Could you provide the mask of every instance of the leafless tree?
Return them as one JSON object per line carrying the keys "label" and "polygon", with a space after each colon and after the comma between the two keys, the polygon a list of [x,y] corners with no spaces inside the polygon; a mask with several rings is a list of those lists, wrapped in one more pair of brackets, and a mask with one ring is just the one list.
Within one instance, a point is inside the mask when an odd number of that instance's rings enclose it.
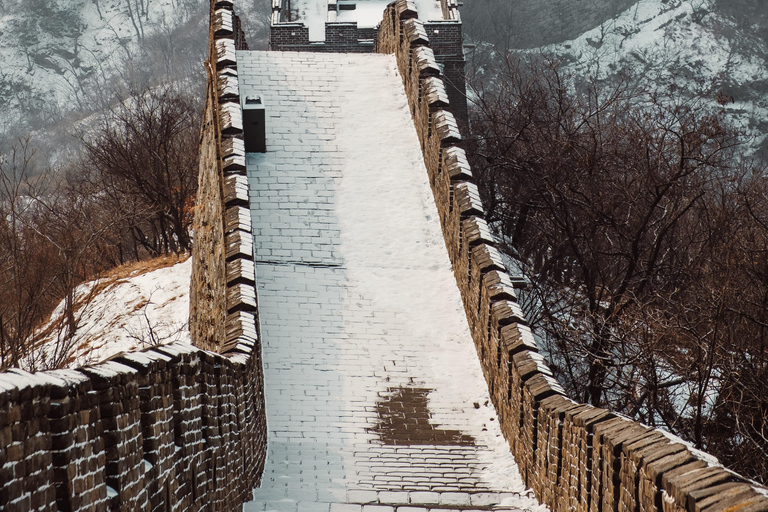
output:
{"label": "leafless tree", "polygon": [[83,138],[89,162],[95,170],[102,189],[103,200],[124,219],[131,234],[135,257],[143,254],[156,255],[189,251],[191,244],[189,229],[191,224],[192,206],[197,184],[196,150],[199,125],[193,102],[170,89],[144,91],[125,100],[109,114],[96,135]]}
{"label": "leafless tree", "polygon": [[51,254],[47,247],[30,227],[28,221],[34,208],[28,196],[32,171],[32,157],[34,153],[26,140],[17,145],[7,157],[0,154],[0,368],[18,367],[28,350],[30,337],[54,301],[51,297],[52,276],[50,270]]}
{"label": "leafless tree", "polygon": [[[766,421],[754,422],[768,411],[764,386],[742,375],[768,375],[765,328],[768,324],[768,276],[763,271],[768,239],[768,195],[760,169],[744,164],[737,156],[740,134],[729,128],[715,101],[682,98],[632,87],[629,80],[580,79],[563,71],[555,59],[516,59],[510,56],[495,79],[476,89],[478,101],[472,120],[474,135],[469,148],[486,203],[488,219],[499,234],[502,245],[533,282],[525,304],[557,375],[576,398],[623,412],[652,425],[660,425],[739,466],[738,461],[724,446],[748,439],[754,442],[746,451],[753,454],[768,449]],[[736,382],[756,384],[750,390],[739,389]],[[749,473],[757,478],[768,478],[764,470]],[[728,434],[716,434],[730,421]]]}

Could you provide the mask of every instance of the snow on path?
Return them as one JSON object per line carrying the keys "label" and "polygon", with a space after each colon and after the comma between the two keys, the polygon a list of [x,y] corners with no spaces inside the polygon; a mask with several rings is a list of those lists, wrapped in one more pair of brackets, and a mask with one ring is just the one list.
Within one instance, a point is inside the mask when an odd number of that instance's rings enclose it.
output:
{"label": "snow on path", "polygon": [[527,493],[499,427],[489,399],[443,241],[418,142],[393,56],[280,52],[238,52],[241,94],[260,93],[267,108],[267,154],[248,154],[269,436],[268,460],[262,484],[244,510],[274,510],[296,512],[360,512],[363,503],[418,506],[425,509],[448,504],[458,509],[507,508],[545,510]]}

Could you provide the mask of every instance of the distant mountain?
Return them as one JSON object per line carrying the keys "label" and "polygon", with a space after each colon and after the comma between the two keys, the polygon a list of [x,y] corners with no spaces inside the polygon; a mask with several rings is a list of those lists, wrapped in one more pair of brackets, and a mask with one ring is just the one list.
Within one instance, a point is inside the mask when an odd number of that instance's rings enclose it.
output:
{"label": "distant mountain", "polygon": [[197,69],[205,47],[205,37],[200,37],[200,33],[208,33],[203,0],[4,0],[0,9],[0,61],[4,62],[0,75],[0,110],[2,118],[0,137],[16,137],[30,129],[44,127],[65,118],[74,110],[85,112],[100,109],[111,100],[111,95],[127,85],[151,81],[149,76],[160,74],[171,78],[182,78],[190,73],[189,64],[194,59]]}
{"label": "distant mountain", "polygon": [[[132,91],[171,82],[202,96],[205,80],[203,63],[207,46],[209,0],[1,0],[0,5],[0,106],[0,150],[5,149],[15,140],[34,131],[37,147],[49,145],[60,149],[72,144],[72,122],[110,107],[118,94],[124,97]],[[252,48],[266,45],[267,14],[270,8],[268,0],[247,0],[237,7],[242,9]]]}
{"label": "distant mountain", "polygon": [[[469,37],[482,49],[488,42],[515,49],[515,41],[519,41],[518,52],[549,52],[560,56],[568,69],[580,75],[604,78],[624,74],[637,85],[647,89],[673,93],[682,98],[700,98],[705,105],[722,105],[731,121],[750,136],[752,147],[764,160],[768,160],[768,65],[768,4],[760,0],[639,0],[620,12],[615,13],[616,6],[599,0],[578,3],[585,8],[570,10],[560,39],[549,33],[549,44],[535,48],[525,45],[549,23],[564,23],[561,2],[517,1],[510,4],[530,8],[533,3],[539,7],[535,23],[527,29],[528,39],[505,34],[498,21],[505,19],[503,13],[493,18],[494,29],[477,32],[483,39],[478,40],[472,30],[476,26],[483,26],[482,21],[471,17],[481,12],[477,4],[490,6],[494,0],[469,0],[464,18]],[[585,20],[599,20],[588,30],[577,36],[573,34],[575,27],[583,27]],[[485,69],[484,77],[492,76],[492,69]]]}

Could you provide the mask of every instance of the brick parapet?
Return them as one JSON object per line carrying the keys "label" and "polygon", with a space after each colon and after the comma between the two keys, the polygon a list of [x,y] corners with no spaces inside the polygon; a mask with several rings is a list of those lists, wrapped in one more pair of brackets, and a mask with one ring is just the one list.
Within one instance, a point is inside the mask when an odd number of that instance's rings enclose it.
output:
{"label": "brick parapet", "polygon": [[445,102],[441,90],[449,91],[448,83],[440,87],[434,80],[445,80],[445,69],[432,49],[432,39],[437,38],[431,23],[421,24],[414,5],[407,0],[398,0],[388,6],[377,36],[376,52],[394,53],[404,84],[442,224],[444,237],[477,351],[502,428],[526,484],[532,488],[540,500],[554,510],[572,510],[578,512],[629,512],[659,510],[671,511],[768,510],[766,490],[725,469],[678,439],[596,407],[570,400],[555,379],[538,350],[534,337],[516,300],[514,289],[483,217],[483,210],[460,141],[451,101]]}
{"label": "brick parapet", "polygon": [[260,478],[265,441],[253,408],[255,357],[238,354],[222,355],[178,344],[118,356],[111,361],[75,370],[59,370],[29,374],[18,370],[0,375],[0,508],[9,511],[106,510],[180,511],[229,510],[243,503]]}
{"label": "brick parapet", "polygon": [[251,233],[235,49],[248,49],[230,0],[212,0],[207,98],[200,145],[200,185],[194,225],[195,239],[191,293],[190,332],[196,347],[180,344],[158,346],[144,351],[118,355],[108,362],[73,370],[60,370],[30,374],[19,370],[0,374],[0,509],[11,512],[46,511],[227,511],[241,507],[261,478],[266,456],[266,421],[260,357],[252,251],[242,243]]}
{"label": "brick parapet", "polygon": [[[290,21],[286,19],[284,2],[280,0],[272,0],[272,10],[269,49],[279,51],[335,52],[354,53],[364,53],[375,51],[393,54],[394,48],[390,51],[374,50],[375,43],[382,39],[377,35],[382,31],[389,33],[398,28],[386,26],[391,21],[384,21],[376,28],[359,28],[356,22],[329,21],[335,18],[331,15],[325,25],[325,41],[309,42],[309,28],[302,22]],[[462,129],[468,129],[468,121],[462,27],[457,0],[441,0],[443,20],[431,20],[421,25],[422,33],[430,38],[430,47],[434,54],[434,61],[442,70],[445,91],[452,106],[452,112]],[[409,1],[400,14],[403,20],[416,13],[416,5]],[[329,8],[335,8],[335,2],[329,2]]]}

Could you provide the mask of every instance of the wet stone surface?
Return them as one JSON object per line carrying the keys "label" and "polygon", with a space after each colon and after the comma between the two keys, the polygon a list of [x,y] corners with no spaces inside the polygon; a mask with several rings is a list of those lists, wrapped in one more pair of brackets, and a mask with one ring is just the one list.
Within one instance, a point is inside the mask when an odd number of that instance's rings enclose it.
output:
{"label": "wet stone surface", "polygon": [[431,416],[428,405],[428,395],[431,390],[425,388],[400,387],[388,389],[381,400],[377,402],[376,408],[379,421],[371,431],[377,435],[379,440],[385,445],[398,445],[402,446],[417,445],[423,445],[474,446],[475,442],[474,438],[457,430],[442,429],[430,422]]}

